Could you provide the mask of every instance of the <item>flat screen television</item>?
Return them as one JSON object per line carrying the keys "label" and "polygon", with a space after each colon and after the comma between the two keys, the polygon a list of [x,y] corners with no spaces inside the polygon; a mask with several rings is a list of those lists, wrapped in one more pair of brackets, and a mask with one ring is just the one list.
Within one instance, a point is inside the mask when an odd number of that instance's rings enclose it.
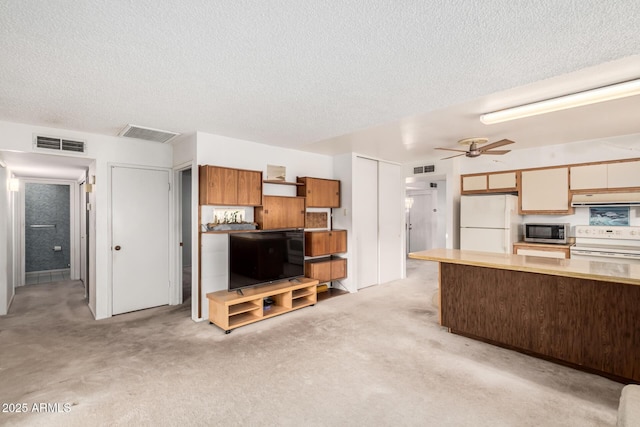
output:
{"label": "flat screen television", "polygon": [[228,291],[236,291],[244,288],[293,279],[304,275],[304,230],[289,230],[266,231],[256,232],[239,232],[229,234],[229,262]]}

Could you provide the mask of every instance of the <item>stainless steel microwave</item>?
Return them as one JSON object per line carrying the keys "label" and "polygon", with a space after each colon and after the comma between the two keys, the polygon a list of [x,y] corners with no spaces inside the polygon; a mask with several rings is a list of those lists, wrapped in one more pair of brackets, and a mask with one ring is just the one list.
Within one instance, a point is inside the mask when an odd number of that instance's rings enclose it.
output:
{"label": "stainless steel microwave", "polygon": [[543,224],[541,223],[525,223],[523,226],[524,241],[528,242],[547,243],[566,244],[568,241],[568,237],[570,224],[566,223]]}

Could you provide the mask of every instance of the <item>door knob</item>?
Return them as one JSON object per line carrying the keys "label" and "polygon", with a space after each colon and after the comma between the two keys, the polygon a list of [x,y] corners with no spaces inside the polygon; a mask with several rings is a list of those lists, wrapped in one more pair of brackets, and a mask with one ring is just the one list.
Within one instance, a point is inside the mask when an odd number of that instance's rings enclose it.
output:
{"label": "door knob", "polygon": [[113,248],[117,251],[119,251],[121,248],[121,246],[117,245]]}

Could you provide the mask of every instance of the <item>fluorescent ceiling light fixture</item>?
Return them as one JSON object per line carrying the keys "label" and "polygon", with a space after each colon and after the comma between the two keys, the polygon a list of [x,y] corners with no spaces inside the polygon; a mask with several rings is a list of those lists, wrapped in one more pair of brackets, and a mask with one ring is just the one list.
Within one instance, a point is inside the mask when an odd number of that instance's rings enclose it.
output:
{"label": "fluorescent ceiling light fixture", "polygon": [[488,125],[532,116],[602,102],[636,95],[640,95],[640,79],[636,79],[620,83],[550,99],[506,109],[481,115],[479,120],[483,123]]}

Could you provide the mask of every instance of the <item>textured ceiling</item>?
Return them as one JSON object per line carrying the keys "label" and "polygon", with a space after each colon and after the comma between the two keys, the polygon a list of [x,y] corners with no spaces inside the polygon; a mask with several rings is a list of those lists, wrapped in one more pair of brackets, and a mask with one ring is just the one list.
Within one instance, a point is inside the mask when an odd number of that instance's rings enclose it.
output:
{"label": "textured ceiling", "polygon": [[[185,133],[196,130],[269,144],[333,154],[352,150],[398,161],[408,161],[418,155],[433,155],[432,146],[455,146],[456,139],[482,134],[493,139],[507,138],[540,143],[569,142],[594,132],[569,122],[571,113],[547,128],[559,138],[541,142],[538,134],[526,135],[526,126],[479,127],[478,114],[521,100],[534,100],[617,78],[640,77],[640,59],[628,57],[640,53],[640,3],[636,0],[525,0],[357,1],[308,2],[291,0],[256,1],[166,0],[113,1],[93,0],[78,1],[2,0],[0,10],[0,119],[115,136],[127,123]],[[640,124],[634,119],[601,132],[613,134],[640,132]],[[638,116],[638,99],[620,105]]]}

